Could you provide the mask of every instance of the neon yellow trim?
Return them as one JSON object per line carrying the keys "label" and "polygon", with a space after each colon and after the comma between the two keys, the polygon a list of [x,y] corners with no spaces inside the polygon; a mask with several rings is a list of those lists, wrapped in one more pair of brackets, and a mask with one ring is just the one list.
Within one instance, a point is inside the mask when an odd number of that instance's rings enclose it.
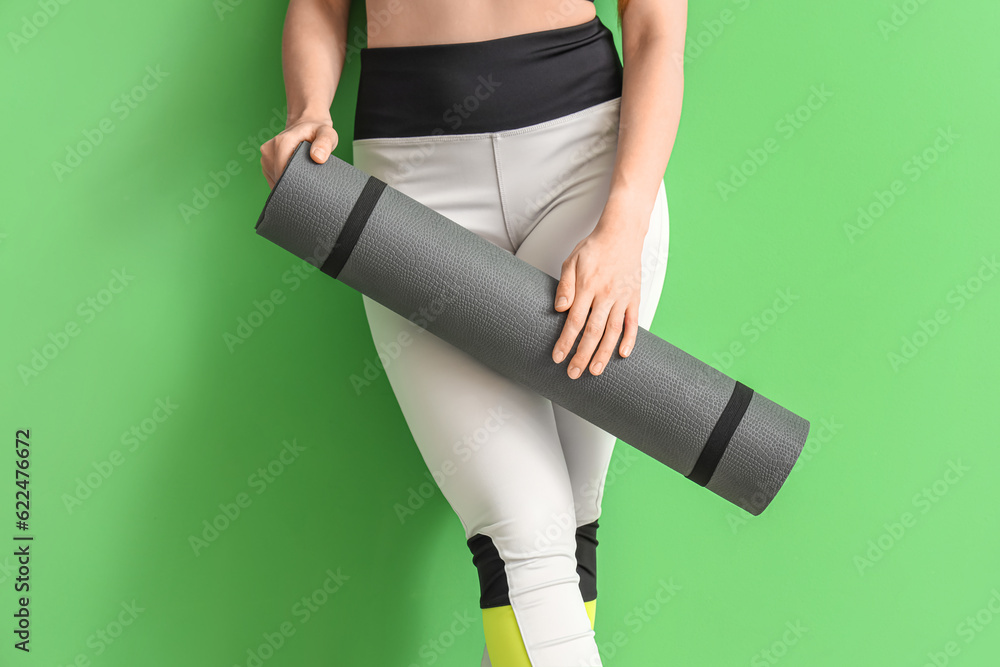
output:
{"label": "neon yellow trim", "polygon": [[[484,633],[490,662],[493,667],[531,667],[511,604],[497,607],[482,609]],[[596,599],[584,602],[592,630],[595,626],[596,611]]]}
{"label": "neon yellow trim", "polygon": [[587,610],[588,615],[590,619],[592,630],[595,626],[596,608],[596,602],[597,602],[596,598],[593,600],[585,602],[585,606]]}
{"label": "neon yellow trim", "polygon": [[500,606],[482,609],[484,633],[490,662],[493,667],[532,667],[529,660],[511,605]]}

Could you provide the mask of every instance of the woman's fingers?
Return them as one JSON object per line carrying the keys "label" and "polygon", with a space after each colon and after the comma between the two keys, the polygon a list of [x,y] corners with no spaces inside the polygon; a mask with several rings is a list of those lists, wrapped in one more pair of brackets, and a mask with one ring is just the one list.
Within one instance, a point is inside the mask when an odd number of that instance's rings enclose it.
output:
{"label": "woman's fingers", "polygon": [[564,359],[572,348],[580,332],[586,324],[592,301],[592,294],[584,292],[576,295],[569,310],[560,336],[556,342],[554,349],[553,359],[558,363]]}
{"label": "woman's fingers", "polygon": [[623,328],[623,324],[627,308],[626,304],[619,301],[614,304],[608,317],[603,337],[590,363],[589,369],[592,374],[599,375],[604,369],[610,359]]}
{"label": "woman's fingers", "polygon": [[[572,253],[562,264],[561,275],[555,294],[555,310],[562,312],[568,309],[574,304],[576,277],[576,254]],[[570,320],[568,316],[560,336],[553,348],[552,357],[555,362],[559,363],[564,359],[571,349],[579,329],[575,332],[569,332]]]}
{"label": "woman's fingers", "polygon": [[587,367],[593,375],[600,375],[608,364],[619,341],[618,351],[623,358],[633,350],[638,332],[638,308],[641,273],[633,269],[632,253],[629,248],[605,237],[596,237],[592,234],[576,246],[562,266],[561,277],[556,290],[555,307],[557,311],[568,310],[561,333],[553,348],[552,358],[558,364],[570,354],[581,332],[583,333],[575,352],[567,365],[567,374],[574,379],[579,378]]}
{"label": "woman's fingers", "polygon": [[271,166],[271,170],[274,175],[274,181],[277,182],[284,170],[295,148],[301,140],[298,136],[302,133],[294,131],[283,134],[275,138],[276,143],[275,160]]}
{"label": "woman's fingers", "polygon": [[561,312],[569,308],[572,304],[574,299],[576,284],[576,254],[574,253],[563,262],[561,270],[561,277],[556,288],[554,306],[557,311]]}
{"label": "woman's fingers", "polygon": [[261,167],[271,189],[275,186],[294,151],[303,140],[311,141],[312,145],[310,154],[315,162],[324,163],[337,145],[339,137],[329,120],[316,121],[304,121],[287,128],[261,146]]}
{"label": "woman's fingers", "polygon": [[261,167],[267,181],[269,188],[273,189],[275,181],[271,171],[271,166],[273,163],[272,155],[273,151],[273,139],[272,139],[261,146]]}
{"label": "woman's fingers", "polygon": [[261,146],[261,163],[262,169],[268,182],[269,187],[273,189],[279,178],[292,151],[285,148],[282,134],[279,134]]}
{"label": "woman's fingers", "polygon": [[619,351],[622,357],[627,357],[631,352],[635,345],[638,329],[638,309],[639,305],[637,300],[633,299],[626,309],[624,319],[624,335]]}
{"label": "woman's fingers", "polygon": [[604,335],[608,325],[608,317],[613,303],[607,295],[595,300],[583,330],[583,334],[575,354],[568,364],[568,373],[571,378],[575,379],[581,376],[584,370],[588,365],[594,352]]}

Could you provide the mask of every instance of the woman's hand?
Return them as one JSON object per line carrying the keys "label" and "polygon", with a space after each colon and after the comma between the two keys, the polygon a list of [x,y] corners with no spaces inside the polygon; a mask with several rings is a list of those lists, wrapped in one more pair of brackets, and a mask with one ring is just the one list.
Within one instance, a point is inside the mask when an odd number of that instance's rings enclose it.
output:
{"label": "woman's hand", "polygon": [[333,127],[331,116],[327,115],[310,118],[301,118],[287,125],[285,129],[261,146],[261,167],[271,189],[280,177],[292,154],[301,141],[306,140],[312,142],[310,154],[313,160],[318,163],[324,163],[338,143],[338,136]]}
{"label": "woman's hand", "polygon": [[555,295],[555,310],[568,312],[563,330],[554,347],[552,357],[559,364],[570,351],[580,332],[584,332],[576,352],[568,364],[567,374],[574,379],[580,377],[587,366],[592,374],[599,375],[607,365],[620,334],[625,331],[618,351],[624,358],[630,353],[637,337],[641,279],[641,255],[646,230],[635,226],[607,224],[607,210],[592,233],[579,242],[562,265],[561,277]]}

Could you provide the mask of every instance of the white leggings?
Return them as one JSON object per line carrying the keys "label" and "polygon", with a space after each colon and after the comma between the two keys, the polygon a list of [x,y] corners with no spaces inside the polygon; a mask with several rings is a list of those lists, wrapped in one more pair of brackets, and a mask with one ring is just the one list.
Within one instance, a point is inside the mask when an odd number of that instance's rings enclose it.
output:
{"label": "white leggings", "polygon": [[[410,336],[398,357],[385,365],[385,371],[413,437],[428,468],[463,525],[467,540],[477,534],[489,536],[503,561],[511,605],[532,667],[555,665],[601,665],[598,650],[577,582],[575,529],[600,517],[605,479],[616,438],[547,399],[502,376],[402,316],[364,296],[364,304],[373,339],[380,350]],[[562,263],[577,243],[594,229],[607,200],[616,152],[621,97],[548,121],[511,130],[481,133],[360,139],[353,141],[354,165],[558,279]],[[661,183],[643,245],[639,323],[648,329],[654,316],[665,276],[669,234],[666,195]]]}

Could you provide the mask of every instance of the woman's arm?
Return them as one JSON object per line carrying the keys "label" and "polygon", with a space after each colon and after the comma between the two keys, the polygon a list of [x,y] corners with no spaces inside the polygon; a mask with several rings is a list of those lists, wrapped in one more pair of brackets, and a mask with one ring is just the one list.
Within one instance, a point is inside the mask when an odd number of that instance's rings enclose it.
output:
{"label": "woman's arm", "polygon": [[687,17],[687,0],[629,0],[622,15],[623,88],[617,153],[608,200],[594,231],[579,243],[564,263],[555,298],[556,311],[569,310],[564,328],[553,349],[552,359],[558,364],[568,354],[581,331],[585,332],[566,372],[574,379],[589,365],[592,374],[600,374],[607,363],[624,328],[619,352],[623,357],[632,352],[638,329],[642,247],[657,194],[673,147],[680,118],[683,89],[683,55]]}
{"label": "woman's arm", "polygon": [[337,144],[338,136],[333,127],[330,108],[344,66],[350,0],[290,0],[284,23],[282,38],[282,62],[288,108],[285,130],[261,146],[261,166],[269,185],[273,188],[296,146],[305,139],[312,142],[311,156],[316,162],[323,163]]}
{"label": "woman's arm", "polygon": [[611,209],[626,214],[603,223],[617,227],[631,223],[638,225],[637,233],[645,234],[657,192],[664,175],[675,140],[680,118],[683,92],[683,56],[687,17],[687,0],[630,0],[622,17],[623,87],[618,149],[608,205]]}

